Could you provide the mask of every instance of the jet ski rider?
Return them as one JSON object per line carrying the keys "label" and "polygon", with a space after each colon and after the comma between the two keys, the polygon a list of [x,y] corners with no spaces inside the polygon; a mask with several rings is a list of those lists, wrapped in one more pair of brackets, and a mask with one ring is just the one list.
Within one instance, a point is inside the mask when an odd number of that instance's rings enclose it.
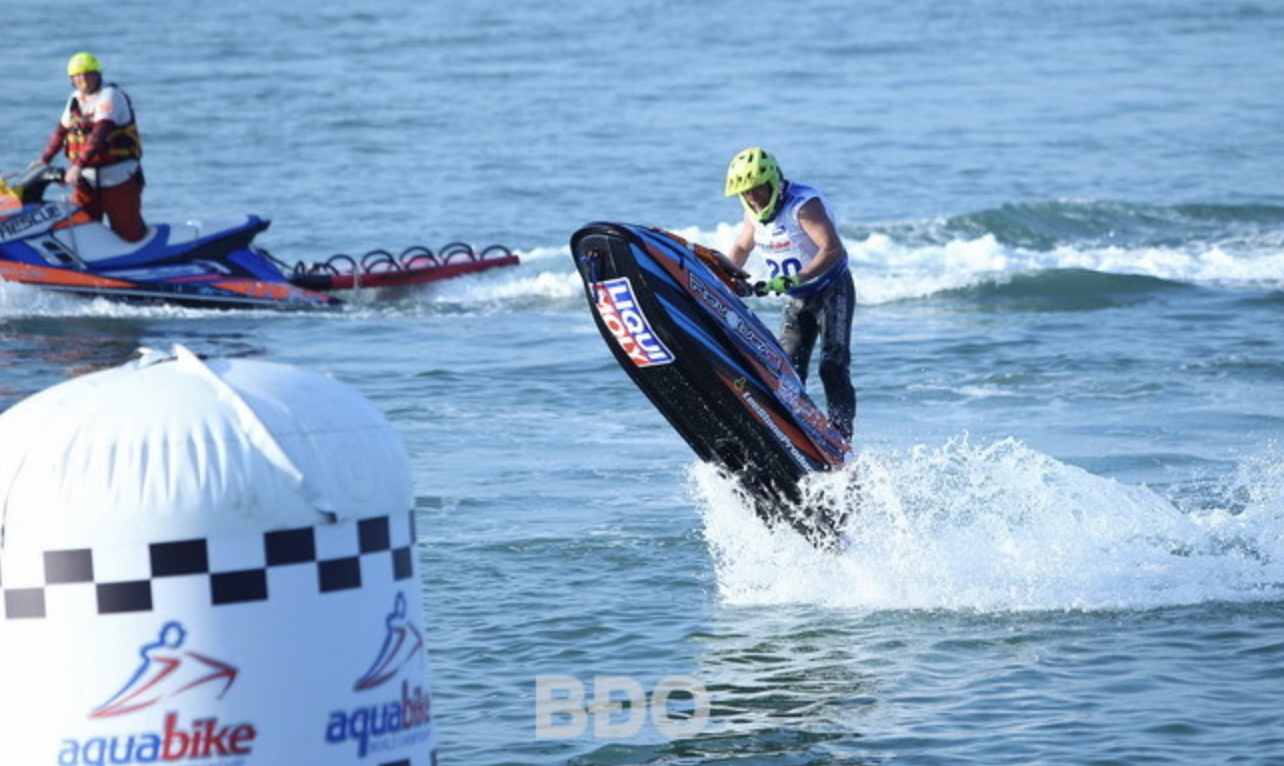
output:
{"label": "jet ski rider", "polygon": [[823,196],[813,187],[784,179],[777,159],[759,147],[749,147],[735,156],[728,167],[725,196],[739,195],[744,208],[743,226],[728,255],[737,266],[743,266],[754,248],[758,247],[770,270],[770,278],[762,285],[768,292],[786,295],[779,340],[800,378],[806,382],[811,355],[818,338],[822,341],[819,371],[827,400],[829,418],[846,437],[852,437],[857,398],[850,377],[850,340],[856,292],[846,253],[831,212]]}
{"label": "jet ski rider", "polygon": [[48,164],[64,147],[71,166],[65,174],[64,183],[73,186],[71,202],[97,221],[107,218],[113,231],[129,242],[141,240],[147,232],[141,214],[141,198],[144,181],[141,165],[142,149],[134,111],[129,97],[113,83],[103,84],[102,66],[96,57],[84,51],[72,56],[67,65],[67,72],[75,88],[41,157],[31,165]]}

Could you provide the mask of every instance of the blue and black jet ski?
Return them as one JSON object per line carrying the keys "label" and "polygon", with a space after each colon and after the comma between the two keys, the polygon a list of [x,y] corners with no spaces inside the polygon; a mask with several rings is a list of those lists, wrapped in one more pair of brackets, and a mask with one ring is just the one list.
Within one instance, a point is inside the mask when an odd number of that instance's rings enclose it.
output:
{"label": "blue and black jet ski", "polygon": [[799,483],[810,473],[841,469],[850,453],[849,443],[807,395],[803,384],[773,335],[740,297],[754,294],[751,286],[734,276],[726,256],[661,229],[602,221],[582,227],[571,237],[571,249],[598,327],[619,364],[702,460],[737,478],[755,505],[756,512],[770,527],[785,521],[820,549],[836,547],[846,514],[843,508],[803,506]]}
{"label": "blue and black jet ski", "polygon": [[127,242],[68,202],[43,200],[45,187],[62,179],[62,169],[37,165],[11,184],[0,183],[0,278],[62,292],[136,302],[158,302],[211,308],[322,307],[341,302],[329,294],[292,284],[272,260],[252,244],[254,237],[269,226],[269,221],[253,215],[218,226],[192,222],[182,225],[161,224],[149,226],[143,241]]}

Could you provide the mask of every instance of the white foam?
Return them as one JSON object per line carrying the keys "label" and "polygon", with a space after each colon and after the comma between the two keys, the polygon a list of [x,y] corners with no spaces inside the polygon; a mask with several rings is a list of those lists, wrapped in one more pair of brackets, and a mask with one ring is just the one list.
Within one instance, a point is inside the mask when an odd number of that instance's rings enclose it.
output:
{"label": "white foam", "polygon": [[[1005,246],[991,234],[939,243],[907,242],[876,231],[863,239],[843,238],[857,279],[859,302],[867,306],[926,297],[943,291],[994,282],[1000,275],[1058,269],[1084,269],[1103,273],[1148,276],[1178,282],[1256,288],[1284,286],[1284,253],[1274,246],[1260,247],[1240,242],[1232,252],[1228,245],[1195,241],[1180,247],[1061,246],[1047,251]],[[681,236],[727,253],[739,229],[735,224],[719,224],[712,232],[692,227],[674,230]],[[755,254],[746,266],[757,275],[766,272]]]}
{"label": "white foam", "polygon": [[939,447],[918,446],[906,452],[861,451],[847,475],[819,476],[815,492],[838,493],[855,475],[859,480],[846,550],[838,554],[818,553],[788,529],[767,531],[718,473],[703,465],[692,468],[692,487],[705,520],[706,535],[715,558],[720,596],[732,604],[804,604],[867,609],[939,609],[997,611],[1144,608],[1222,600],[1237,601],[1277,597],[1284,586],[1284,509],[1280,463],[1274,460],[1252,480],[1253,502],[1240,512],[1216,509],[1186,514],[1147,487],[1130,486],[1066,465],[1010,439],[982,447],[962,437]]}
{"label": "white foam", "polygon": [[522,254],[523,263],[515,267],[506,267],[435,283],[432,289],[423,293],[425,302],[440,304],[468,304],[493,301],[533,300],[568,301],[574,298],[582,300],[584,288],[571,262],[568,249],[561,254],[564,260],[552,261],[547,256],[526,261],[527,255]]}
{"label": "white foam", "polygon": [[[1184,283],[1274,289],[1284,286],[1284,253],[1276,247],[1258,248],[1196,242],[1180,247],[1063,246],[1048,250],[1034,250],[1005,246],[989,233],[972,239],[956,239],[941,243],[908,242],[877,231],[862,238],[843,238],[857,279],[858,303],[870,306],[924,298],[946,291],[997,282],[1014,274],[1056,269],[1084,269],[1104,273],[1148,276]],[[415,303],[448,306],[483,303],[540,302],[563,304],[582,299],[583,291],[567,244],[515,251],[522,264],[421,286],[412,296]],[[68,298],[52,301],[36,297],[31,288],[0,282],[0,315],[147,315],[174,311],[152,307],[128,307],[103,302],[89,303]],[[691,241],[728,253],[738,232],[739,224],[718,223],[712,231],[693,226],[672,228],[675,233]],[[755,252],[745,266],[756,277],[766,276],[767,268]],[[350,303],[363,306],[382,302],[373,297],[344,295]]]}
{"label": "white foam", "polygon": [[169,318],[202,316],[218,310],[181,307],[167,304],[132,304],[99,297],[94,298],[59,292],[37,286],[0,280],[0,319],[8,317],[43,317],[47,318],[86,317],[114,318],[119,317],[154,317]]}

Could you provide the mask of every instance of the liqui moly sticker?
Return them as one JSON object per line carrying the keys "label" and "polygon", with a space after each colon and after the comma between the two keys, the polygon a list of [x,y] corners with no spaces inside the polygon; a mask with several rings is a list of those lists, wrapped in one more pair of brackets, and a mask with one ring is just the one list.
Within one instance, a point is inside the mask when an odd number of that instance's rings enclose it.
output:
{"label": "liqui moly sticker", "polygon": [[635,300],[632,285],[626,277],[593,283],[596,310],[616,341],[636,366],[647,367],[668,364],[674,361],[675,357],[656,336],[640,307]]}

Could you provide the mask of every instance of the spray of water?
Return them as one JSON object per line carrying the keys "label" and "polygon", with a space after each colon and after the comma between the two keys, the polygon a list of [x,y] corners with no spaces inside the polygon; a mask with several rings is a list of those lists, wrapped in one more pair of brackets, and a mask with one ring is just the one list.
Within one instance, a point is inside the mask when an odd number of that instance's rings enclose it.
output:
{"label": "spray of water", "polygon": [[705,533],[715,560],[721,597],[733,604],[807,604],[864,609],[942,609],[986,611],[1135,609],[1223,600],[1237,601],[1279,598],[1284,589],[1284,468],[1274,457],[1247,464],[1235,481],[1241,508],[1213,507],[1184,512],[1154,490],[1103,478],[1058,461],[1011,439],[979,446],[964,436],[937,447],[918,446],[905,452],[862,451],[844,474],[817,475],[807,489],[812,498],[846,503],[851,510],[844,548],[838,553],[819,553],[788,529],[769,530],[756,520],[731,483],[707,465],[692,466],[691,486],[705,520]]}

